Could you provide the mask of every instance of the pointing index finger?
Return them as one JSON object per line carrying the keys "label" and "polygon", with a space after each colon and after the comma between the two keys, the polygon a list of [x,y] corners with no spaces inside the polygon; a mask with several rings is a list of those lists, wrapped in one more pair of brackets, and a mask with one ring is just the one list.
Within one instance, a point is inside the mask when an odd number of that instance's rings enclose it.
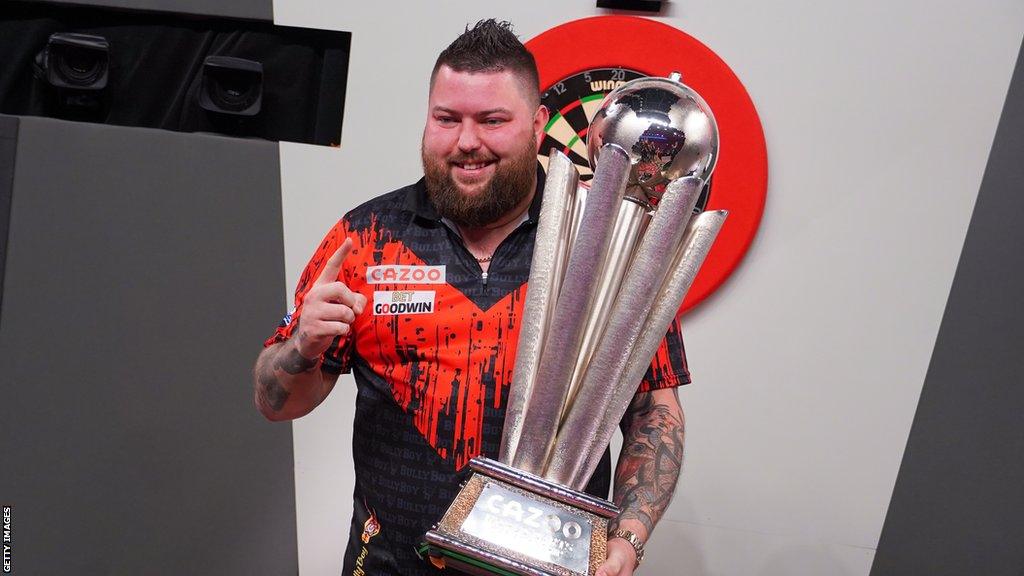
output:
{"label": "pointing index finger", "polygon": [[327,262],[321,273],[313,285],[320,285],[336,281],[340,272],[342,263],[351,251],[352,246],[352,242],[351,238],[346,238]]}

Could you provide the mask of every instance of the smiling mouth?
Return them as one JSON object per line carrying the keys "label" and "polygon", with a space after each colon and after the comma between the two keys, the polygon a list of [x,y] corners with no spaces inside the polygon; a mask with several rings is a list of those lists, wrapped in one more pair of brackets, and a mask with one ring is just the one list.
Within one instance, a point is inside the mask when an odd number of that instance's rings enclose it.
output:
{"label": "smiling mouth", "polygon": [[487,161],[465,162],[453,162],[452,164],[457,167],[463,170],[469,171],[473,171],[480,170],[495,163],[495,160],[489,160]]}

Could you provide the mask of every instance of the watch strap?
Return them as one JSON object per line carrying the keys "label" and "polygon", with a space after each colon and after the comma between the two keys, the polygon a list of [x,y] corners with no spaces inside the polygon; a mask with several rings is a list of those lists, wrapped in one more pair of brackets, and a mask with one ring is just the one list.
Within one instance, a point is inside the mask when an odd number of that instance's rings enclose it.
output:
{"label": "watch strap", "polygon": [[612,534],[612,538],[621,538],[625,540],[634,548],[636,555],[636,565],[639,566],[644,556],[644,543],[636,534],[631,531],[622,529],[616,529]]}

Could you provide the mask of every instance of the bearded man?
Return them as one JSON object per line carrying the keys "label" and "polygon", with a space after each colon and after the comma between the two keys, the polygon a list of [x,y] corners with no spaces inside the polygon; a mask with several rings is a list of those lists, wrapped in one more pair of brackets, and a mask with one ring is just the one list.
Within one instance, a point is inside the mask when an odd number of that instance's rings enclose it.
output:
{"label": "bearded man", "polygon": [[[302,274],[295,293],[295,308],[267,341],[254,369],[256,406],[270,420],[289,420],[308,414],[328,396],[341,372],[353,371],[358,389],[354,426],[353,458],[356,476],[351,531],[345,556],[344,575],[427,575],[439,572],[416,554],[424,533],[441,517],[468,473],[467,462],[477,455],[497,457],[541,200],[544,174],[535,160],[549,115],[540,102],[536,63],[506,23],[484,20],[469,29],[439,55],[431,76],[428,113],[422,139],[423,180],[376,198],[349,212],[330,230]],[[674,388],[690,381],[678,325],[674,322],[623,420],[624,442],[616,472],[614,500],[624,511],[612,524],[607,559],[599,573],[607,576],[632,575],[652,530],[672,496],[683,456],[683,417]],[[607,453],[586,491],[607,498],[611,465]]]}

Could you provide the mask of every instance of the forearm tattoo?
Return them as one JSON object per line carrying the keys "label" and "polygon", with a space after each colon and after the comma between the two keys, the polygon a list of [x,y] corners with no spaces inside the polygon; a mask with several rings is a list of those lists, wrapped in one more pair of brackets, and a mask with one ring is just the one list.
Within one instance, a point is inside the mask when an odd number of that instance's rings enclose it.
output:
{"label": "forearm tattoo", "polygon": [[[319,359],[308,359],[302,356],[296,346],[286,346],[286,350],[279,354],[277,358],[276,367],[289,374],[293,375],[309,371],[318,364]],[[299,334],[298,338],[301,341],[303,335]]]}
{"label": "forearm tattoo", "polygon": [[258,376],[258,387],[259,397],[262,405],[270,409],[274,412],[279,412],[283,407],[290,396],[290,392],[285,389],[279,381],[271,368],[265,367]]}
{"label": "forearm tattoo", "polygon": [[684,445],[684,424],[679,413],[664,404],[656,403],[652,393],[639,394],[630,407],[623,424],[624,440],[615,475],[614,500],[623,512],[610,525],[609,532],[618,529],[622,520],[631,519],[641,522],[649,535],[667,508],[673,494],[681,469]]}
{"label": "forearm tattoo", "polygon": [[260,401],[274,412],[279,412],[284,406],[290,396],[290,392],[282,385],[278,377],[279,371],[292,375],[298,374],[309,371],[319,363],[318,359],[311,360],[302,356],[296,347],[285,344],[273,358],[261,367],[257,378]]}

